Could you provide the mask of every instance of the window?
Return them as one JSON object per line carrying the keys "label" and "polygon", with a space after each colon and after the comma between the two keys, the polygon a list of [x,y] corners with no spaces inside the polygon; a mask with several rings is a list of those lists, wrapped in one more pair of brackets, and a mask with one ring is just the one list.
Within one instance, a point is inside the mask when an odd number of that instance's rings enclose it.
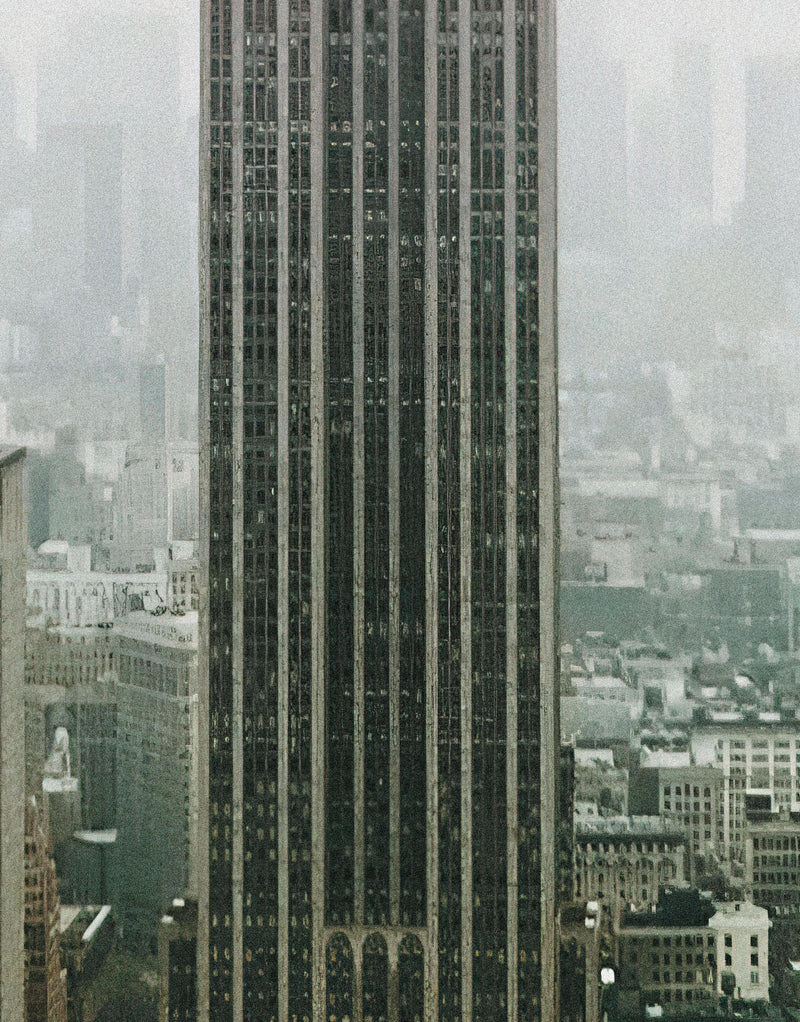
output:
{"label": "window", "polygon": [[750,978],[751,985],[759,985],[759,973],[756,971],[751,971]]}
{"label": "window", "polygon": [[724,934],[724,945],[727,949],[732,947],[732,934]]}
{"label": "window", "polygon": [[726,952],[725,957],[725,966],[728,967],[732,966],[732,956]]}
{"label": "window", "polygon": [[758,936],[759,935],[755,934],[750,936],[750,944],[751,948],[758,948],[759,945],[758,940]]}
{"label": "window", "polygon": [[757,952],[751,954],[750,958],[751,966],[757,967],[759,963],[759,957]]}

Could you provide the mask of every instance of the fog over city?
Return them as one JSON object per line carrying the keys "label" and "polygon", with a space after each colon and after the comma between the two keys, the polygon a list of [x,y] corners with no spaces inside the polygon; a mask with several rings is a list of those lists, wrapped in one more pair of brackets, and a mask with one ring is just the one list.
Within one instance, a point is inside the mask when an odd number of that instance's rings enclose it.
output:
{"label": "fog over city", "polygon": [[[563,371],[578,365],[636,364],[640,356],[685,359],[718,351],[717,323],[754,333],[795,328],[793,280],[797,279],[795,157],[792,127],[800,124],[800,74],[797,55],[800,13],[793,2],[713,3],[562,0],[559,6],[559,75],[560,351]],[[4,81],[4,123],[25,147],[4,176],[5,212],[0,241],[6,317],[33,331],[26,343],[45,355],[43,334],[55,329],[67,351],[69,336],[81,335],[74,349],[77,364],[90,353],[84,348],[87,328],[101,349],[108,344],[106,324],[88,323],[89,310],[63,309],[51,328],[49,297],[72,284],[58,261],[76,257],[64,249],[79,228],[68,220],[76,200],[66,186],[74,177],[59,156],[65,180],[48,177],[46,137],[61,125],[126,125],[125,138],[115,145],[122,156],[121,284],[148,277],[144,290],[155,306],[149,344],[169,350],[176,367],[173,397],[192,390],[195,272],[194,268],[198,18],[194,4],[163,2],[65,5],[50,0],[41,5],[5,3],[0,58]],[[133,232],[132,219],[157,219],[162,236],[144,273],[141,251],[150,249],[146,231]],[[109,301],[106,282],[95,297],[110,315],[119,317],[121,301]],[[170,293],[170,310],[159,310],[159,290]],[[43,367],[35,390],[49,386]],[[102,159],[100,138],[90,144]]]}
{"label": "fog over city", "polygon": [[[198,0],[0,0],[0,747],[0,1022],[102,1022],[473,1018],[539,1022],[645,1022],[649,1019],[800,1018],[800,2],[785,0],[516,0],[517,22],[504,0],[441,5],[438,30],[432,0],[210,1],[203,32]],[[557,77],[552,91],[547,16],[557,9]],[[200,51],[208,57],[209,94],[200,97]],[[547,287],[555,264],[557,317]]]}

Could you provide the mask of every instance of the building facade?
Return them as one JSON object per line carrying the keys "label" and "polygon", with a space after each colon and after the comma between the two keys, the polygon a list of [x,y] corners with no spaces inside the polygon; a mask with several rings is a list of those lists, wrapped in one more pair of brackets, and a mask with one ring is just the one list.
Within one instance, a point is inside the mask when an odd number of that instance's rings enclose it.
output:
{"label": "building facade", "polygon": [[158,945],[159,1000],[159,1022],[197,1022],[197,902],[175,898],[167,913],[162,916],[159,928]]}
{"label": "building facade", "polygon": [[125,938],[132,942],[154,940],[163,908],[186,891],[190,883],[190,863],[194,848],[197,805],[196,739],[197,735],[197,613],[176,618],[136,612],[117,622],[114,631],[116,650],[117,766],[117,839],[114,863],[114,888],[117,923]]}
{"label": "building facade", "polygon": [[598,901],[613,923],[617,923],[624,912],[633,909],[644,911],[656,907],[661,887],[684,883],[685,877],[686,841],[682,832],[669,828],[661,818],[602,818],[586,819],[577,821],[575,843],[574,894],[575,900]]}
{"label": "building facade", "polygon": [[198,1017],[223,1022],[357,1017],[538,1020],[556,1017],[556,819],[559,747],[555,621],[556,482],[555,291],[555,10],[550,0],[353,0],[204,0],[202,5],[201,276],[201,559],[209,563],[208,589],[201,602],[201,745],[208,798],[200,797],[201,829],[208,834],[199,879]]}
{"label": "building facade", "polygon": [[769,1001],[768,942],[771,923],[766,910],[750,903],[736,901],[715,904],[716,911],[709,921],[709,927],[716,933],[717,963],[717,993],[722,994],[726,987],[725,978],[732,976],[731,984],[734,997],[744,1000]]}
{"label": "building facade", "polygon": [[25,562],[27,532],[24,505],[23,450],[0,449],[0,749],[3,753],[0,757],[0,1022],[13,1022],[24,1017],[23,991],[24,965],[23,957],[25,792],[24,694]]}
{"label": "building facade", "polygon": [[168,574],[165,567],[164,571],[139,573],[130,572],[123,573],[94,571],[29,569],[26,574],[27,608],[27,623],[29,627],[45,628],[51,625],[72,626],[78,628],[108,623],[134,609],[151,608],[166,601]]}
{"label": "building facade", "polygon": [[700,859],[720,860],[727,857],[724,823],[725,813],[725,794],[724,775],[720,768],[691,763],[688,755],[681,754],[662,757],[665,762],[661,764],[657,753],[644,760],[644,765],[632,768],[629,777],[629,809],[632,814],[660,815],[669,829],[685,834],[688,854],[688,878],[694,880],[694,873]]}
{"label": "building facade", "polygon": [[748,814],[745,848],[745,884],[748,895],[756,905],[766,908],[774,919],[796,925],[800,917],[800,814],[785,812],[765,815],[759,814],[754,818]]}
{"label": "building facade", "polygon": [[722,847],[727,848],[732,860],[743,864],[746,838],[746,795],[753,793],[770,795],[774,811],[797,811],[800,807],[800,721],[782,720],[777,713],[760,713],[757,721],[748,721],[740,714],[731,715],[735,719],[718,721],[696,729],[692,735],[692,748],[699,755],[707,755],[713,747],[714,764],[723,772],[722,829]]}
{"label": "building facade", "polygon": [[[117,714],[115,684],[115,640],[113,630],[99,627],[56,626],[47,628],[27,628],[25,632],[25,686],[24,691],[25,741],[25,779],[27,794],[39,797],[46,764],[59,728],[67,732],[71,753],[72,775],[79,780],[82,825],[90,830],[115,827],[117,790]],[[54,848],[60,871],[62,864],[60,843]]]}
{"label": "building facade", "polygon": [[618,954],[623,1002],[627,1007],[624,1016],[644,1017],[644,1006],[659,1004],[667,1014],[707,1012],[712,1014],[717,1002],[716,985],[717,950],[716,946],[717,934],[707,926],[669,925],[661,922],[645,925],[643,919],[641,925],[627,925],[618,932]]}
{"label": "building facade", "polygon": [[617,933],[622,997],[626,1015],[637,1014],[647,1005],[661,1005],[665,1014],[715,1013],[723,995],[743,1000],[769,1001],[769,992],[767,964],[770,921],[766,911],[748,902],[725,902],[712,904],[694,890],[664,892],[657,911],[628,917]]}
{"label": "building facade", "polygon": [[25,843],[25,1022],[67,1022],[66,969],[62,969],[60,949],[60,906],[54,861],[51,857],[47,820],[35,800],[30,799],[26,807]]}

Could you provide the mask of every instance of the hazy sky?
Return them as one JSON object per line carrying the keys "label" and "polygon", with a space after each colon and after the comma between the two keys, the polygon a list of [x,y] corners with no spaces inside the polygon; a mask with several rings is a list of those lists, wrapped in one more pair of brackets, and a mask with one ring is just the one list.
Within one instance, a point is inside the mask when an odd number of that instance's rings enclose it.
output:
{"label": "hazy sky", "polygon": [[[657,87],[671,74],[671,41],[686,38],[710,47],[718,56],[740,60],[750,55],[783,55],[795,58],[800,51],[800,4],[795,0],[647,0],[559,0],[560,31],[567,37],[580,25],[591,26],[605,43],[610,57],[626,62],[632,86]],[[63,37],[65,21],[81,13],[100,28],[109,8],[107,0],[0,0],[3,31],[0,41],[0,60],[19,76],[19,130],[30,143],[35,136],[35,90],[37,61],[46,63],[48,50]],[[181,100],[185,114],[196,110],[198,27],[198,0],[112,0],[115,14],[136,16],[148,22],[154,15],[175,41],[181,62]]]}
{"label": "hazy sky", "polygon": [[[47,66],[48,51],[62,50],[68,22],[81,17],[89,30],[93,24],[101,35],[109,12],[109,0],[0,0],[0,16],[4,29],[0,37],[0,62],[18,76],[17,121],[19,134],[31,145],[35,141],[37,65]],[[180,63],[181,108],[186,117],[197,110],[198,70],[198,0],[110,0],[116,22],[137,18],[141,29],[135,46],[146,46],[151,32],[154,44],[163,44],[165,37],[171,38],[176,46]],[[80,68],[80,53],[75,53],[75,66]],[[86,67],[81,71],[90,77],[92,68]]]}

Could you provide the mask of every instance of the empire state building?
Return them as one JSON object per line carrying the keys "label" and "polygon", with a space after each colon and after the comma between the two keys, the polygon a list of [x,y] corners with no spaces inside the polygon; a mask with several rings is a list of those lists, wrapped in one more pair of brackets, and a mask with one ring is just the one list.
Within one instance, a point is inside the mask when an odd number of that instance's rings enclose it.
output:
{"label": "empire state building", "polygon": [[209,571],[202,602],[199,1016],[214,1022],[360,1022],[366,1020],[556,1022],[556,796],[559,748],[556,655],[557,469],[555,303],[555,0],[202,0],[201,291],[202,544]]}

